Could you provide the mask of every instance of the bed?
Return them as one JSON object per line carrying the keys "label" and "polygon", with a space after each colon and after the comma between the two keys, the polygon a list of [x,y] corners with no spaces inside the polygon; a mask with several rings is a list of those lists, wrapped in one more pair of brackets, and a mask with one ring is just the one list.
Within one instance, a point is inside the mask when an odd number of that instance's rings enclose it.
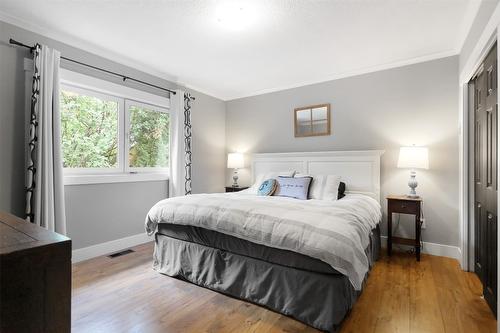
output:
{"label": "bed", "polygon": [[312,175],[337,174],[347,185],[346,197],[336,201],[314,200],[302,200],[280,197],[260,197],[250,191],[244,192],[193,195],[162,200],[151,209],[146,219],[146,232],[156,235],[153,268],[160,273],[185,280],[237,298],[252,302],[289,316],[323,331],[336,332],[359,296],[369,272],[380,253],[380,157],[383,151],[336,151],[336,152],[257,154],[253,156],[252,171],[254,175],[292,169],[299,173]]}

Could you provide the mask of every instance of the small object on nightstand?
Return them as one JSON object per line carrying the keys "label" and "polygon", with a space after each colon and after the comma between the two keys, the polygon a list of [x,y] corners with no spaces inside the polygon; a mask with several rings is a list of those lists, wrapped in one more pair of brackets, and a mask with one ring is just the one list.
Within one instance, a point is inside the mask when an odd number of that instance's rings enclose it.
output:
{"label": "small object on nightstand", "polygon": [[[387,196],[388,204],[388,229],[387,252],[390,257],[393,243],[414,246],[415,248],[416,257],[417,261],[420,261],[420,254],[421,246],[420,242],[421,232],[421,212],[422,198],[409,198],[408,196],[400,195],[391,195]],[[392,236],[392,213],[399,213],[415,215],[415,239],[410,239]]]}
{"label": "small object on nightstand", "polygon": [[412,198],[419,198],[415,190],[418,185],[416,178],[416,173],[415,169],[429,169],[428,148],[422,147],[410,146],[412,147],[401,147],[400,150],[397,167],[400,168],[407,168],[411,169],[410,178],[408,182],[408,186],[410,187],[410,191],[407,197]]}
{"label": "small object on nightstand", "polygon": [[233,176],[233,182],[232,187],[235,188],[239,187],[238,180],[238,169],[243,168],[244,166],[244,157],[242,153],[229,153],[228,155],[227,164],[227,168],[231,168],[234,169]]}
{"label": "small object on nightstand", "polygon": [[247,187],[240,187],[226,186],[225,188],[225,192],[238,192],[244,190],[249,188]]}

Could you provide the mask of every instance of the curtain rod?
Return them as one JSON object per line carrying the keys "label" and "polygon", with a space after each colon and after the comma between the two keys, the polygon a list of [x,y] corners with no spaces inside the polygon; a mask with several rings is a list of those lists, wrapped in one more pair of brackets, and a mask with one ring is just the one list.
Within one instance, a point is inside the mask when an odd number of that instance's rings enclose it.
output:
{"label": "curtain rod", "polygon": [[[122,78],[124,82],[127,80],[133,81],[141,84],[156,88],[161,90],[166,91],[175,95],[176,93],[175,91],[142,81],[128,76],[111,71],[95,66],[84,63],[76,60],[61,56],[61,59],[75,63],[84,66],[97,70],[113,75],[117,76]],[[33,52],[35,46],[29,46],[15,40],[11,38],[8,43],[15,45],[26,48]],[[194,96],[192,99],[194,100]]]}

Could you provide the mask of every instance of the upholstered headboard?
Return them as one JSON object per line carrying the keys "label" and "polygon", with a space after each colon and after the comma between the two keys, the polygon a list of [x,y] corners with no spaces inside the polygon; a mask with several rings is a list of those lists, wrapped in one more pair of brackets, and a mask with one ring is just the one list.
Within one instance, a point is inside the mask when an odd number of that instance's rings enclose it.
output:
{"label": "upholstered headboard", "polygon": [[347,193],[364,193],[371,196],[380,202],[380,158],[384,151],[380,150],[371,150],[367,151],[337,151],[315,152],[273,153],[268,153],[254,154],[252,164],[252,177],[254,181],[256,175],[261,173],[294,170],[299,173],[313,175],[323,175],[332,174],[341,176],[342,181],[346,183]]}

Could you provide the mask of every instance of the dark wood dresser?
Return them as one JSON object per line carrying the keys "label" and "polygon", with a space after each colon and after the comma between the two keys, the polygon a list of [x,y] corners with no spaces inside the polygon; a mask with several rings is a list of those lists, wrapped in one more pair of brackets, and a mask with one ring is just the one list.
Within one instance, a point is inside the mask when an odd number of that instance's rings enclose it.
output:
{"label": "dark wood dresser", "polygon": [[71,240],[66,237],[39,227],[7,213],[0,212],[0,332],[10,333],[23,332],[70,332],[71,328]]}

